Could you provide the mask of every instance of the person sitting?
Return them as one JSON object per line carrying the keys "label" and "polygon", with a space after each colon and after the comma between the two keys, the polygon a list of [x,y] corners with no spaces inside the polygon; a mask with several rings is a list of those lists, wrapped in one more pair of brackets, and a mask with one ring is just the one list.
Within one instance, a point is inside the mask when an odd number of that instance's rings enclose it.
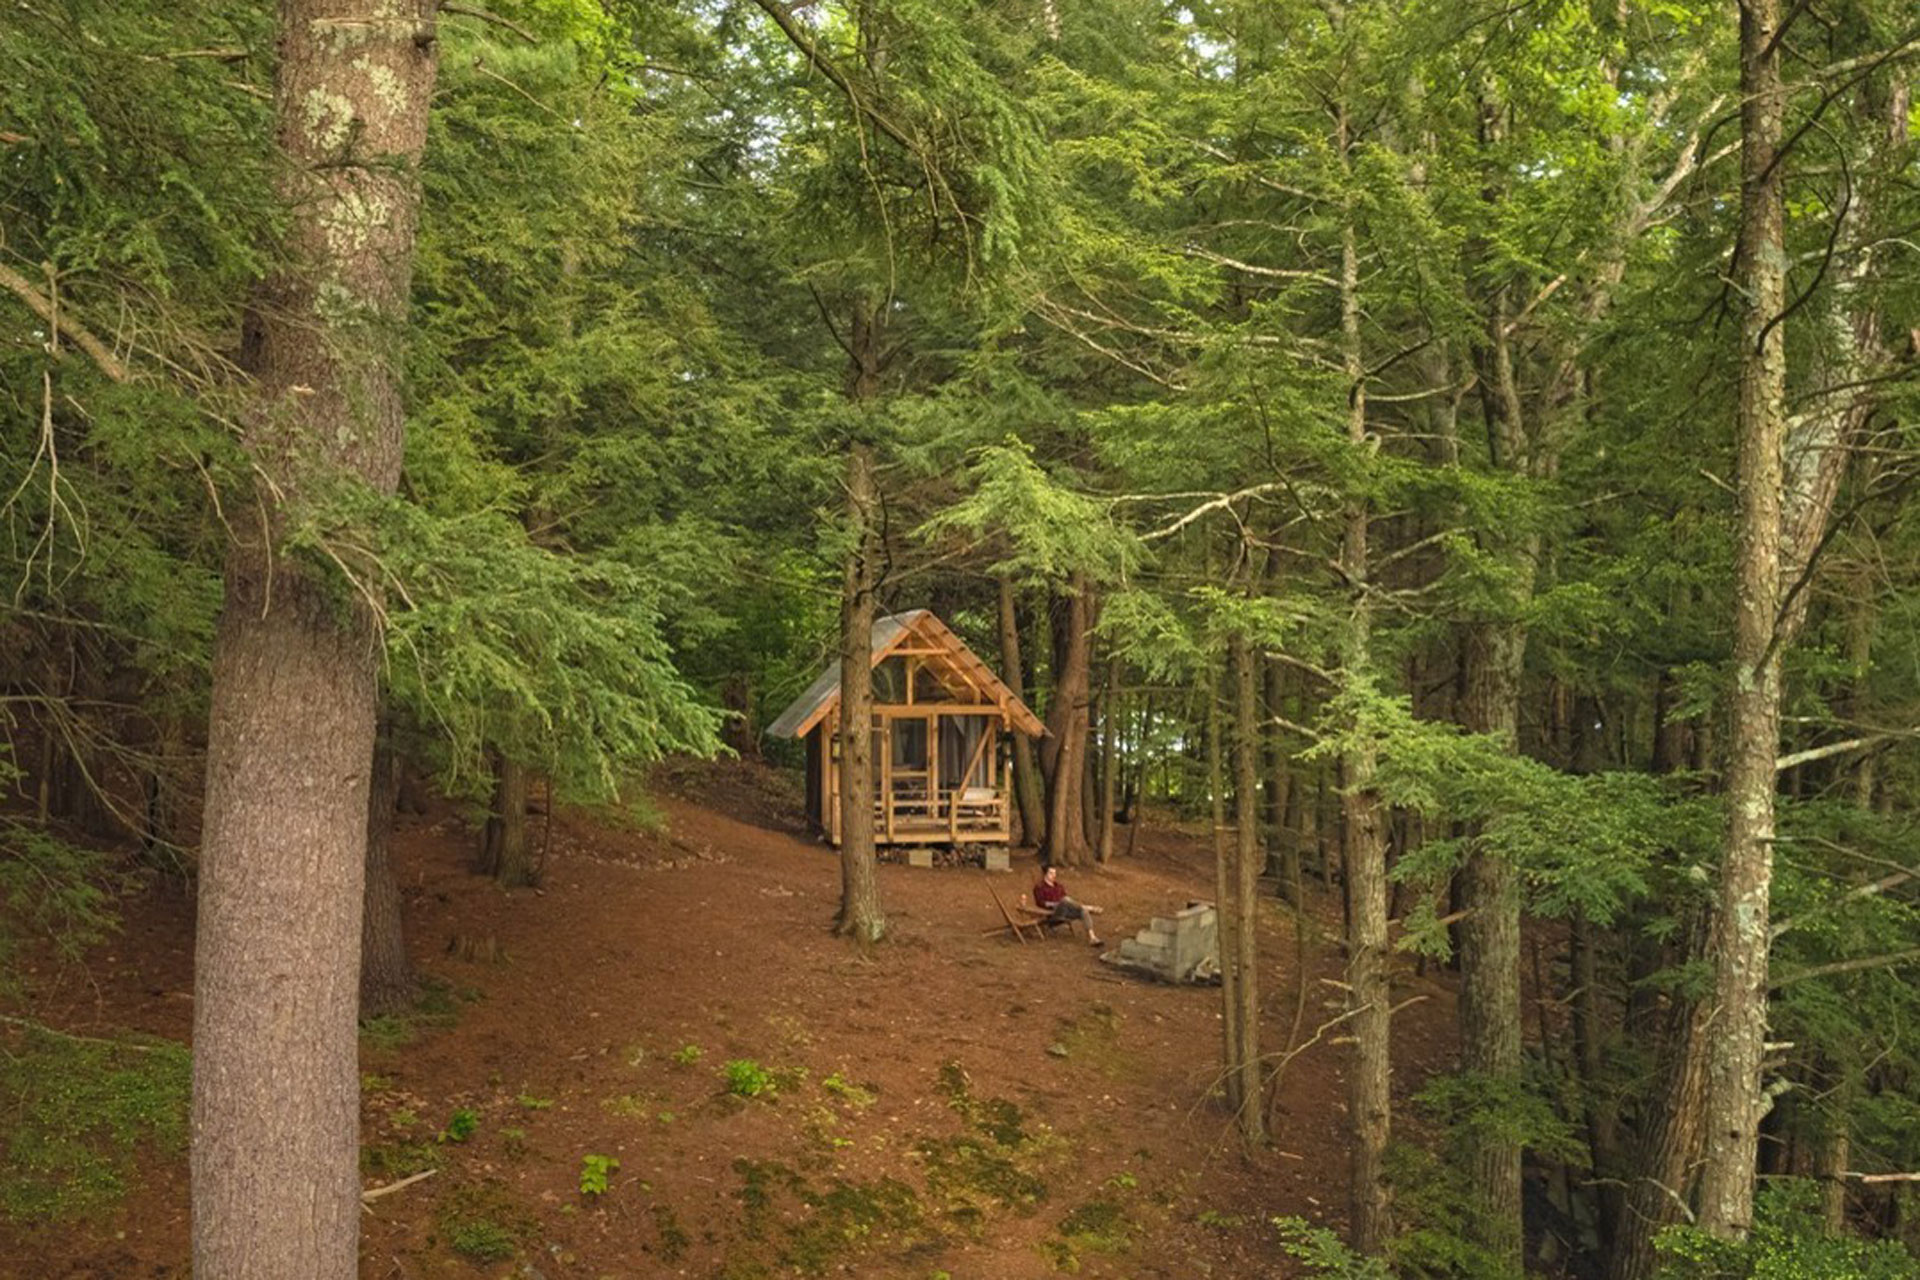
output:
{"label": "person sitting", "polygon": [[1081,920],[1086,926],[1091,945],[1100,945],[1100,939],[1095,935],[1092,916],[1101,912],[1100,907],[1080,903],[1068,895],[1064,886],[1059,883],[1057,868],[1049,864],[1044,869],[1040,880],[1033,888],[1033,899],[1036,906],[1049,912],[1051,921],[1066,922]]}

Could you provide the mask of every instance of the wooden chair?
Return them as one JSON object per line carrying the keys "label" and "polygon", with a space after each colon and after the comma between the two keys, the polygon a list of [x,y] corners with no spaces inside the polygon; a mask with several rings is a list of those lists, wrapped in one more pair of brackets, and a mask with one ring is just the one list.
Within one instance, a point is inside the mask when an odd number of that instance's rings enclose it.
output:
{"label": "wooden chair", "polygon": [[1003,927],[1023,944],[1027,941],[1027,931],[1031,930],[1035,940],[1043,939],[1049,930],[1066,924],[1071,934],[1071,921],[1059,919],[1050,911],[1033,906],[1023,894],[1010,908],[999,896],[990,883],[989,892],[1002,916],[1004,924],[994,926],[984,932],[997,934]]}

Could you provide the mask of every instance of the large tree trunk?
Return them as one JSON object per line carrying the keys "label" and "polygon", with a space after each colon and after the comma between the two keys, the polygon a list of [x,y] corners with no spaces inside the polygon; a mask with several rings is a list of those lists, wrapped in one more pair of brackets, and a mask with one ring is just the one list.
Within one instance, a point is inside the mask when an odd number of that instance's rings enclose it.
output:
{"label": "large tree trunk", "polygon": [[388,734],[378,733],[372,761],[368,814],[360,979],[360,1016],[366,1017],[395,1012],[410,1004],[416,992],[415,978],[405,945],[399,891],[389,852],[399,792],[399,772]]}
{"label": "large tree trunk", "polygon": [[873,521],[877,495],[870,447],[857,443],[850,448],[848,463],[849,516],[856,528],[855,548],[848,554],[843,583],[841,642],[841,840],[842,895],[835,931],[868,942],[877,941],[887,929],[877,892],[873,796],[875,791],[873,748],[872,633],[875,610],[874,560],[877,550]]}
{"label": "large tree trunk", "polygon": [[[1390,988],[1386,845],[1380,798],[1376,789],[1377,756],[1370,741],[1357,737],[1340,757],[1343,855],[1348,942],[1347,988],[1354,1048],[1349,1078],[1349,1114],[1352,1130],[1350,1228],[1353,1248],[1367,1256],[1383,1253],[1392,1234],[1390,1191],[1384,1161],[1391,1134]],[[1370,508],[1364,497],[1350,498],[1344,513],[1339,567],[1351,595],[1339,650],[1342,677],[1350,684],[1367,680],[1372,664],[1369,542]],[[1365,365],[1361,334],[1357,234],[1350,209],[1342,228],[1341,291],[1343,366],[1348,379],[1347,444],[1358,457],[1368,451]],[[1346,164],[1350,140],[1344,107],[1336,110],[1336,144]]]}
{"label": "large tree trunk", "polygon": [[1099,771],[1098,836],[1096,844],[1096,860],[1104,864],[1114,856],[1119,757],[1118,746],[1126,721],[1119,688],[1121,666],[1117,656],[1108,659],[1102,703],[1101,738],[1101,759]]}
{"label": "large tree trunk", "polygon": [[[1701,1143],[1707,1055],[1706,1007],[1675,992],[1667,1008],[1661,1032],[1653,1040],[1660,1050],[1655,1097],[1649,1100],[1615,1233],[1606,1252],[1606,1280],[1646,1280],[1654,1274],[1656,1258],[1653,1243],[1658,1232],[1685,1216]],[[1706,930],[1695,912],[1681,955],[1696,955]]]}
{"label": "large tree trunk", "polygon": [[1237,908],[1239,881],[1233,850],[1226,834],[1224,756],[1216,670],[1209,669],[1202,677],[1203,695],[1206,699],[1203,748],[1208,786],[1210,830],[1215,873],[1217,936],[1222,1002],[1221,1024],[1222,1032],[1221,1055],[1223,1092],[1229,1111],[1237,1118],[1255,1104],[1246,1090],[1246,1074],[1240,1069],[1241,1039],[1237,1022],[1241,1006],[1238,991],[1241,971],[1235,960],[1240,952],[1238,937],[1241,916]]}
{"label": "large tree trunk", "polygon": [[1577,1066],[1592,1174],[1597,1182],[1601,1240],[1613,1238],[1623,1205],[1620,1191],[1623,1169],[1619,1139],[1618,1104],[1602,1078],[1607,1056],[1617,1041],[1603,1014],[1601,978],[1597,953],[1604,930],[1579,915],[1571,923],[1569,978],[1572,1028],[1574,1037],[1574,1061]]}
{"label": "large tree trunk", "polygon": [[[1458,1006],[1462,1071],[1493,1087],[1493,1098],[1520,1087],[1522,1071],[1520,964],[1521,893],[1517,870],[1508,860],[1473,843],[1462,868],[1460,887],[1465,916],[1459,927],[1461,988]],[[1467,729],[1499,738],[1509,751],[1517,749],[1519,697],[1526,638],[1524,630],[1516,625],[1482,623],[1466,627],[1463,637],[1464,693],[1459,703],[1461,721]],[[1468,1126],[1463,1136],[1466,1178],[1476,1203],[1475,1237],[1516,1274],[1522,1266],[1521,1145],[1491,1123]]]}
{"label": "large tree trunk", "polygon": [[283,0],[276,84],[276,141],[289,160],[283,181],[295,267],[264,286],[243,355],[257,382],[244,445],[266,480],[257,496],[268,520],[236,523],[215,646],[197,927],[191,1163],[194,1274],[205,1280],[349,1280],[356,1275],[359,1213],[357,1015],[363,884],[380,642],[370,610],[303,559],[280,554],[279,534],[312,496],[349,477],[382,494],[395,490],[402,455],[403,415],[392,357],[410,289],[418,182],[437,48],[429,0]]}
{"label": "large tree trunk", "polygon": [[1084,786],[1090,670],[1089,640],[1091,593],[1083,575],[1076,574],[1053,606],[1054,682],[1047,720],[1048,735],[1042,744],[1041,765],[1045,780],[1047,811],[1047,833],[1041,856],[1048,865],[1075,866],[1088,862],[1088,854],[1081,791]]}
{"label": "large tree trunk", "polygon": [[[841,692],[839,728],[841,744],[841,846],[842,894],[835,932],[869,943],[882,938],[887,924],[879,902],[876,879],[874,720],[871,641],[879,582],[879,493],[872,447],[864,438],[849,443],[846,474],[847,516],[853,536],[844,567],[841,612]],[[885,306],[859,296],[851,308],[844,393],[857,411],[863,412],[880,396],[885,326]],[[884,62],[884,47],[876,42],[869,51],[870,57]],[[864,22],[861,31],[863,41],[874,38]],[[891,743],[882,738],[881,749],[891,750]]]}
{"label": "large tree trunk", "polygon": [[[1267,864],[1279,874],[1282,895],[1296,908],[1304,905],[1297,894],[1300,884],[1300,844],[1287,824],[1293,784],[1291,762],[1282,734],[1276,730],[1265,735],[1266,753],[1264,770],[1266,850]],[[1276,657],[1264,662],[1264,689],[1267,714],[1271,719],[1287,716],[1287,667]],[[1269,595],[1276,594],[1282,581],[1282,553],[1277,546],[1269,554],[1266,567],[1266,589]]]}
{"label": "large tree trunk", "polygon": [[1736,445],[1741,528],[1736,563],[1732,709],[1727,780],[1727,833],[1709,948],[1714,970],[1700,1213],[1700,1226],[1723,1239],[1742,1237],[1751,1223],[1759,1121],[1762,1115],[1761,1064],[1766,1031],[1771,865],[1780,712],[1780,648],[1775,639],[1781,587],[1783,449],[1786,423],[1783,312],[1785,304],[1784,173],[1779,154],[1785,98],[1779,59],[1780,0],[1742,0],[1740,21],[1742,152],[1742,205],[1737,259],[1743,312]]}
{"label": "large tree trunk", "polygon": [[1236,828],[1232,862],[1234,898],[1221,909],[1235,914],[1232,955],[1222,952],[1222,969],[1230,965],[1236,972],[1233,1005],[1228,1014],[1233,1055],[1228,1068],[1240,1075],[1238,1120],[1241,1136],[1249,1145],[1263,1143],[1267,1138],[1259,1045],[1259,1011],[1257,959],[1258,878],[1262,867],[1259,837],[1260,813],[1258,782],[1260,749],[1256,661],[1251,643],[1242,632],[1230,639],[1229,655],[1234,697],[1233,750]]}
{"label": "large tree trunk", "polygon": [[532,885],[536,877],[526,816],[531,792],[531,772],[523,765],[501,754],[495,758],[495,785],[491,802],[491,812],[483,830],[478,871],[494,878],[502,887],[512,888]]}
{"label": "large tree trunk", "polygon": [[[1012,735],[1014,797],[1020,817],[1022,845],[1034,848],[1045,841],[1045,810],[1043,792],[1031,742],[1023,732]],[[1019,629],[1013,587],[1004,577],[998,584],[998,607],[1003,681],[1014,695],[1024,701],[1026,697]]]}

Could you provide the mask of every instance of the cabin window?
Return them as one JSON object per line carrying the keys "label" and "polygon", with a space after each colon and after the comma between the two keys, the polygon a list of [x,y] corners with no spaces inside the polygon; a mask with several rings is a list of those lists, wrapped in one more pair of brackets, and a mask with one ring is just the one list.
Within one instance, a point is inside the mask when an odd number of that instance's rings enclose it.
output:
{"label": "cabin window", "polygon": [[904,659],[893,657],[884,660],[872,669],[872,686],[873,698],[876,703],[897,705],[905,702],[905,682]]}
{"label": "cabin window", "polygon": [[895,770],[924,771],[928,765],[928,742],[927,721],[923,719],[902,719],[892,720],[892,765]]}
{"label": "cabin window", "polygon": [[940,724],[940,767],[942,789],[953,790],[991,785],[993,744],[990,739],[992,718],[985,715],[955,715],[942,717]]}

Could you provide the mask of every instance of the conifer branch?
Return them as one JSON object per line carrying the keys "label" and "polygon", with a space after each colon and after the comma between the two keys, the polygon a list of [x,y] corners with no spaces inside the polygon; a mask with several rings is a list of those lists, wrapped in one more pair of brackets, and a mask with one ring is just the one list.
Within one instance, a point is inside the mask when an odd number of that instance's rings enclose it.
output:
{"label": "conifer branch", "polygon": [[1896,952],[1832,962],[1784,972],[1769,982],[1769,990],[1778,990],[1786,986],[1813,979],[1900,965],[1920,960],[1920,946]]}
{"label": "conifer branch", "polygon": [[61,310],[49,295],[36,288],[29,280],[0,262],[0,284],[20,298],[57,332],[66,335],[89,356],[99,369],[115,382],[125,383],[130,380],[129,371],[104,343],[83,325]]}
{"label": "conifer branch", "polygon": [[921,151],[913,138],[864,99],[849,77],[826,56],[787,6],[776,0],[755,0],[758,7],[770,17],[808,61],[842,92],[857,114],[865,117],[884,134],[911,153],[918,155]]}
{"label": "conifer branch", "polygon": [[536,45],[540,42],[535,35],[520,24],[484,9],[453,3],[443,3],[440,8],[441,13],[472,18],[485,23],[499,26],[509,30],[528,44]]}

